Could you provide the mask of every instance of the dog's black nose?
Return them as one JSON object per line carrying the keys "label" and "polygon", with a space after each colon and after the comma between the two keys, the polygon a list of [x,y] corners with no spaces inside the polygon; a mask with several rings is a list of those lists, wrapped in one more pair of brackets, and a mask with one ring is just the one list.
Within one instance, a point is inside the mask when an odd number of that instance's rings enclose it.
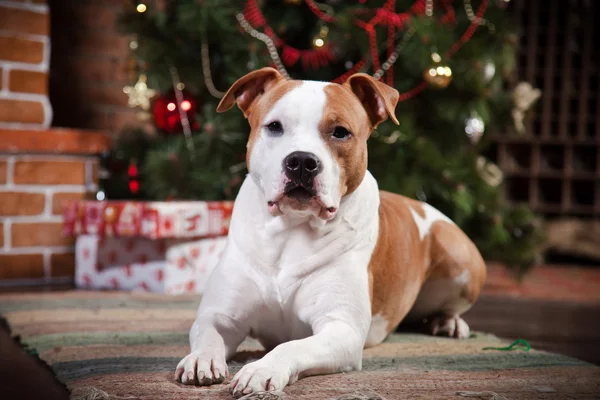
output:
{"label": "dog's black nose", "polygon": [[296,183],[308,187],[312,187],[312,182],[315,176],[321,172],[321,164],[318,158],[313,153],[297,151],[290,154],[284,159],[283,166],[287,177]]}

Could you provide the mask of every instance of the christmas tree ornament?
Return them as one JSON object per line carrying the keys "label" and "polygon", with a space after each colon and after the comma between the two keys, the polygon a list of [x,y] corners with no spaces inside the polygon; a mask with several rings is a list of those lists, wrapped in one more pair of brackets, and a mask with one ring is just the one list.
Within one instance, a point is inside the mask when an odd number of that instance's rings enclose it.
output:
{"label": "christmas tree ornament", "polygon": [[152,111],[153,117],[157,128],[169,134],[177,134],[183,132],[183,127],[180,112],[184,113],[187,117],[191,128],[195,130],[199,128],[199,123],[197,119],[198,104],[195,98],[185,90],[181,91],[184,100],[179,102],[175,90],[172,90],[167,93],[156,98]]}
{"label": "christmas tree ornament", "polygon": [[472,111],[470,117],[466,119],[465,124],[465,132],[470,140],[472,144],[477,144],[480,140],[485,130],[485,126],[484,122],[481,117],[476,111]]}
{"label": "christmas tree ornament", "polygon": [[482,156],[478,156],[476,163],[476,168],[479,175],[489,186],[496,187],[502,183],[503,179],[503,173],[499,167]]}
{"label": "christmas tree ornament", "polygon": [[137,163],[135,159],[131,159],[130,162],[127,173],[129,178],[128,185],[130,192],[135,195],[139,193],[140,185]]}
{"label": "christmas tree ornament", "polygon": [[128,105],[131,107],[139,107],[145,110],[149,110],[150,106],[150,100],[156,95],[156,91],[148,87],[146,82],[147,78],[145,74],[140,74],[137,81],[134,86],[127,86],[123,88],[123,92],[128,95]]}
{"label": "christmas tree ornament", "polygon": [[315,48],[319,48],[323,47],[326,43],[326,40],[328,35],[329,29],[326,25],[322,25],[320,29],[318,34],[313,38],[313,45]]}
{"label": "christmas tree ornament", "polygon": [[513,102],[514,106],[512,110],[512,115],[515,127],[518,133],[524,133],[525,131],[524,120],[526,111],[539,99],[542,93],[540,89],[534,89],[530,83],[526,82],[520,82],[515,88],[512,94]]}
{"label": "christmas tree ornament", "polygon": [[447,87],[450,83],[452,79],[452,71],[450,67],[442,61],[441,56],[437,53],[433,52],[431,56],[433,63],[423,74],[423,77],[426,83],[431,87],[437,89],[442,89]]}
{"label": "christmas tree ornament", "polygon": [[483,69],[483,79],[484,83],[488,83],[494,78],[496,70],[496,68],[495,64],[491,61],[488,61],[484,64]]}

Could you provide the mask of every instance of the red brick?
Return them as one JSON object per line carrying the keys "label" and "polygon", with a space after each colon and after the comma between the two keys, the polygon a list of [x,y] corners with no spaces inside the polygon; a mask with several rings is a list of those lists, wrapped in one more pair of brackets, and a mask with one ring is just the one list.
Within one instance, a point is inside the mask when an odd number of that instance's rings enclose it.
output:
{"label": "red brick", "polygon": [[40,102],[8,99],[0,99],[0,122],[9,122],[32,123],[40,124],[44,122],[44,110],[42,105]]}
{"label": "red brick", "polygon": [[61,160],[49,161],[16,161],[14,169],[13,180],[15,184],[70,184],[81,185],[85,184],[85,163],[82,161],[59,161]]}
{"label": "red brick", "polygon": [[43,212],[45,204],[45,195],[38,193],[16,192],[0,192],[0,216],[12,216],[35,215],[41,214]]}
{"label": "red brick", "polygon": [[56,253],[51,255],[51,277],[74,277],[75,271],[75,257],[74,253],[70,252],[68,253]]}
{"label": "red brick", "polygon": [[0,161],[0,184],[5,184],[7,179],[7,162],[5,161]]}
{"label": "red brick", "polygon": [[91,198],[91,194],[84,192],[74,192],[72,193],[54,193],[52,200],[52,213],[55,215],[63,215],[65,206],[68,202]]}
{"label": "red brick", "polygon": [[22,33],[42,35],[49,35],[49,18],[47,13],[39,13],[27,10],[15,8],[3,7],[0,6],[0,29],[7,31],[10,31]]}
{"label": "red brick", "polygon": [[9,61],[13,61],[29,63],[41,63],[43,60],[44,50],[44,46],[42,42],[25,39],[21,38],[0,36],[0,59]]}
{"label": "red brick", "polygon": [[73,237],[68,237],[63,234],[63,224],[59,222],[57,223],[38,222],[36,223],[13,223],[11,227],[11,245],[13,248],[20,247],[47,246],[69,246],[74,244]]}
{"label": "red brick", "polygon": [[9,76],[9,90],[13,92],[21,92],[48,95],[48,74],[43,72],[15,70],[11,70]]}
{"label": "red brick", "polygon": [[98,184],[99,180],[99,168],[100,168],[98,160],[94,160],[92,163],[92,169],[91,178],[91,182],[87,182],[87,184]]}
{"label": "red brick", "polygon": [[[48,153],[71,154],[98,154],[110,148],[111,142],[111,138],[104,132],[85,130],[62,128],[53,128],[46,130],[20,130],[16,132],[10,129],[0,129],[0,152],[21,153]],[[0,182],[2,182],[1,175],[0,173]]]}
{"label": "red brick", "polygon": [[9,279],[38,278],[44,277],[43,256],[42,254],[32,254],[14,255],[0,254],[0,280]]}

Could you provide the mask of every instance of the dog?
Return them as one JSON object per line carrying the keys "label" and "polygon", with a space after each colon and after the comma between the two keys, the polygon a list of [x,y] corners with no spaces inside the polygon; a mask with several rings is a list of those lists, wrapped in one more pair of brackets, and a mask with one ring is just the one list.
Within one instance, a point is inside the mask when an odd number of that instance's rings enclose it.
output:
{"label": "dog", "polygon": [[227,362],[247,336],[258,339],[268,352],[264,357],[243,367],[230,381],[229,390],[235,397],[266,391],[278,391],[302,377],[362,369],[362,348],[378,345],[404,320],[427,321],[432,334],[461,338],[469,337],[469,327],[460,316],[475,302],[486,278],[485,264],[475,245],[452,221],[430,205],[379,189],[376,181],[367,169],[367,140],[374,129],[389,117],[398,125],[395,113],[399,92],[364,73],[353,74],[342,84],[284,79],[275,68],[263,68],[247,74],[234,83],[218,105],[217,112],[225,112],[237,104],[251,126],[247,149],[248,174],[235,201],[227,244],[221,260],[210,276],[189,335],[191,351],[177,366],[175,376],[182,384],[210,385],[224,382],[228,375]]}

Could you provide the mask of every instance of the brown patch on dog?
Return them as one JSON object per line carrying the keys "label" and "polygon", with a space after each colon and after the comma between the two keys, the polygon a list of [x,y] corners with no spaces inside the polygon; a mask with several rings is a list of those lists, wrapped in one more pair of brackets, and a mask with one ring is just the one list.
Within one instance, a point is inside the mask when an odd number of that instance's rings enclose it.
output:
{"label": "brown patch on dog", "polygon": [[342,85],[352,92],[361,102],[367,113],[373,129],[382,122],[386,120],[389,116],[395,124],[399,124],[394,111],[399,98],[399,92],[395,89],[379,81],[367,74],[363,73],[358,73],[351,75]]}
{"label": "brown patch on dog", "polygon": [[409,208],[420,205],[418,202],[396,194],[380,191],[379,232],[377,244],[371,258],[369,266],[369,274],[373,276],[372,281],[372,314],[382,316],[388,323],[388,332],[395,328],[408,313],[416,299],[427,272],[427,267],[431,261],[430,252],[430,246],[428,240],[421,241],[418,230]]}
{"label": "brown patch on dog", "polygon": [[251,130],[247,144],[246,160],[248,169],[250,171],[250,155],[252,151],[254,143],[259,136],[263,120],[267,113],[273,108],[274,104],[290,91],[302,84],[302,81],[289,81],[284,79],[277,70],[270,68],[264,68],[249,73],[236,81],[230,88],[217,107],[217,112],[223,112],[229,110],[236,103],[249,122]]}
{"label": "brown patch on dog", "polygon": [[456,225],[443,221],[438,221],[433,224],[428,234],[421,240],[417,226],[411,213],[411,209],[424,218],[425,214],[421,202],[380,190],[381,203],[379,212],[380,224],[378,240],[369,265],[369,280],[373,315],[381,315],[388,323],[388,333],[394,329],[410,311],[425,281],[431,279],[449,278],[453,279],[461,275],[465,269],[469,272],[469,279],[460,295],[472,304],[477,298],[486,278],[485,264],[479,252],[473,243]]}
{"label": "brown patch on dog", "polygon": [[486,268],[485,263],[479,252],[474,244],[458,226],[449,223],[442,222],[433,224],[430,232],[431,240],[432,265],[429,270],[428,279],[455,279],[461,275],[465,270],[468,271],[468,280],[462,292],[462,296],[471,304],[475,302],[486,279]]}
{"label": "brown patch on dog", "polygon": [[[359,186],[363,179],[367,168],[367,140],[372,130],[366,111],[356,96],[346,87],[336,84],[331,84],[324,87],[326,100],[319,128],[324,141],[340,168],[340,175],[341,195],[343,196],[353,192]],[[345,127],[352,135],[348,140],[337,140],[331,136],[337,126]]]}

